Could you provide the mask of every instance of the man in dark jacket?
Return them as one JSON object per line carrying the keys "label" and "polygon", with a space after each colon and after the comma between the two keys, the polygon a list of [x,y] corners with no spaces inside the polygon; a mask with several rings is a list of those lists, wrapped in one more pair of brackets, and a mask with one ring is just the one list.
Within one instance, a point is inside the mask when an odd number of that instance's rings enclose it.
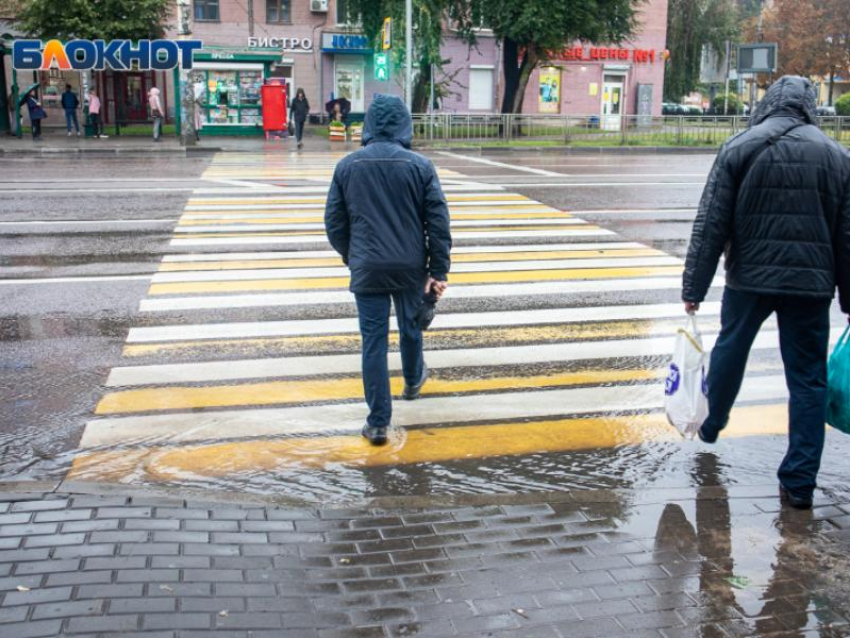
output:
{"label": "man in dark jacket", "polygon": [[61,103],[66,117],[67,135],[72,136],[72,124],[75,129],[78,137],[80,136],[80,127],[77,112],[79,105],[79,100],[77,96],[73,91],[71,85],[66,85],[65,90],[61,97]]}
{"label": "man in dark jacket", "polygon": [[375,445],[386,443],[392,408],[387,358],[390,305],[394,304],[399,331],[404,386],[403,399],[416,400],[429,374],[422,353],[422,332],[415,318],[426,293],[433,292],[438,298],[447,287],[451,242],[448,208],[435,169],[429,160],[409,150],[412,137],[412,119],[403,102],[398,97],[378,95],[366,115],[361,149],[340,161],[335,170],[326,205],[325,222],[328,239],[351,271],[350,290],[355,294],[362,340],[362,364],[364,391],[370,412],[362,434]]}
{"label": "man in dark jacket", "polygon": [[730,139],[720,151],[705,188],[694,226],[685,267],[682,295],[687,312],[697,311],[712,282],[720,255],[725,251],[726,286],[722,301],[721,332],[712,353],[708,376],[709,416],[698,433],[703,442],[713,443],[725,426],[743,379],[748,353],[763,321],[777,312],[781,351],[789,393],[789,447],[778,473],[782,499],[799,508],[810,507],[824,443],[827,376],[826,365],[830,326],[829,309],[837,285],[842,312],[850,313],[850,155],[816,127],[814,86],[806,79],[787,75],[771,86],[753,114],[748,130]]}

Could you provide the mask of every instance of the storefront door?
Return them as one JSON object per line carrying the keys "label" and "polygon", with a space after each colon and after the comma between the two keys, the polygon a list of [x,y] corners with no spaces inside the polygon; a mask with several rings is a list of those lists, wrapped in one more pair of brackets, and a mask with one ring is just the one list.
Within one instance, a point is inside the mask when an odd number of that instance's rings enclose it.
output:
{"label": "storefront door", "polygon": [[351,112],[363,113],[365,109],[364,96],[364,69],[362,64],[354,63],[341,63],[337,62],[335,69],[335,87],[334,85],[335,98],[345,98],[351,102]]}
{"label": "storefront door", "polygon": [[623,78],[615,76],[605,76],[605,80],[603,84],[602,101],[602,128],[605,130],[619,130],[621,125],[621,120],[623,104]]}
{"label": "storefront door", "polygon": [[147,93],[149,80],[143,73],[117,73],[119,80],[118,107],[118,119],[125,121],[143,121],[148,119],[147,106]]}

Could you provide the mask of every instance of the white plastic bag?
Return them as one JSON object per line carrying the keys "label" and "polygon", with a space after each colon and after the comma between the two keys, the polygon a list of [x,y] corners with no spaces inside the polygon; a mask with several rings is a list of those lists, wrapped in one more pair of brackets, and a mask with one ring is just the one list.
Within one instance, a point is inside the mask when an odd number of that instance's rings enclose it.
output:
{"label": "white plastic bag", "polygon": [[665,383],[665,408],[668,420],[686,438],[693,439],[708,415],[707,385],[706,380],[709,357],[703,348],[701,336],[697,327],[695,315],[690,315],[685,327],[678,331],[674,352]]}

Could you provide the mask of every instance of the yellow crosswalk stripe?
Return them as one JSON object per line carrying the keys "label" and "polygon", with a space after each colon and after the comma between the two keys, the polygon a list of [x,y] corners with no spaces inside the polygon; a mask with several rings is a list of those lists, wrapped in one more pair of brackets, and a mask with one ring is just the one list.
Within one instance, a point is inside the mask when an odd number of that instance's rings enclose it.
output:
{"label": "yellow crosswalk stripe", "polygon": [[[457,284],[540,282],[546,281],[604,279],[609,278],[630,278],[681,274],[682,270],[681,266],[660,266],[658,267],[637,267],[518,271],[458,273],[451,275],[451,282]],[[349,277],[332,277],[328,278],[293,279],[287,280],[256,280],[166,283],[152,284],[149,290],[149,295],[189,294],[254,291],[328,289],[340,289],[348,287]]]}
{"label": "yellow crosswalk stripe", "polygon": [[[551,260],[568,259],[636,257],[665,256],[662,250],[648,249],[606,249],[589,251],[577,250],[553,251],[522,251],[507,253],[460,253],[452,254],[452,263],[473,263],[497,261]],[[321,267],[340,267],[344,265],[341,258],[295,258],[258,260],[191,262],[162,262],[158,272],[205,271]]]}
{"label": "yellow crosswalk stripe", "polygon": [[[454,348],[461,342],[466,347],[491,347],[495,344],[512,345],[527,343],[552,343],[596,339],[636,338],[653,335],[670,335],[681,325],[681,320],[651,320],[556,324],[539,326],[433,329],[426,333],[426,350]],[[321,354],[359,351],[360,345],[359,333],[323,335],[195,340],[158,343],[126,344],[122,355],[129,357],[138,357],[185,352],[197,354],[206,349],[216,355],[239,354],[255,349],[278,355]],[[704,319],[700,323],[702,330],[714,330],[719,327],[716,321]],[[398,346],[398,334],[394,332],[389,337],[391,346]]]}
{"label": "yellow crosswalk stripe", "polygon": [[[659,412],[639,415],[568,419],[417,429],[404,432],[403,444],[372,447],[358,435],[269,439],[203,445],[85,453],[74,460],[68,477],[80,480],[120,480],[143,473],[145,480],[156,481],[178,480],[186,475],[218,477],[246,472],[255,473],[287,469],[324,470],[339,466],[367,467],[460,461],[502,456],[513,456],[611,448],[663,440],[675,441],[680,437]],[[782,434],[787,431],[787,405],[750,406],[734,409],[724,437],[740,437]]]}
{"label": "yellow crosswalk stripe", "polygon": [[[190,198],[186,206],[235,205],[270,204],[325,203],[325,196],[273,198],[263,196],[252,198],[219,198],[215,199],[205,198]],[[539,202],[534,202],[525,196],[511,193],[461,194],[450,193],[445,196],[448,203],[457,202],[480,202],[497,201],[528,202],[533,205],[540,206]]]}
{"label": "yellow crosswalk stripe", "polygon": [[[600,230],[600,226],[583,223],[564,225],[532,225],[510,226],[484,226],[452,228],[452,235],[459,235],[483,232],[498,232],[507,233],[511,232],[540,230],[549,231],[575,231],[579,233],[594,230]],[[267,237],[312,236],[322,239],[326,236],[324,230],[301,230],[295,231],[289,230],[287,231],[263,232],[237,232],[193,233],[180,233],[174,236],[180,239],[205,239],[213,237],[220,238]]]}

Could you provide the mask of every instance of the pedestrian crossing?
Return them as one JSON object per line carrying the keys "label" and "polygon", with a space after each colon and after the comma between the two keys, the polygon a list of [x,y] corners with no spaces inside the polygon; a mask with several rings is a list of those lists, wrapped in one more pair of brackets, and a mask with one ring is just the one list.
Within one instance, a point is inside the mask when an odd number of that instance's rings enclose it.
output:
{"label": "pedestrian crossing", "polygon": [[[664,421],[662,378],[683,313],[677,298],[683,264],[679,258],[527,197],[442,170],[455,241],[451,285],[431,330],[426,335],[426,360],[433,374],[418,402],[394,401],[394,434],[387,448],[372,448],[357,436],[367,414],[360,377],[359,332],[346,268],[325,241],[323,226],[324,195],[314,189],[304,193],[302,182],[327,184],[339,155],[224,155],[214,158],[203,179],[286,180],[299,183],[269,192],[235,187],[230,194],[210,194],[200,189],[189,199],[140,309],[139,325],[130,328],[123,351],[124,361],[107,375],[104,394],[85,428],[69,478],[163,484],[191,477],[195,483],[298,468],[308,472],[429,463],[464,463],[495,456],[511,457],[636,444],[679,437]],[[776,325],[768,323],[755,342],[753,361],[730,432],[741,437],[783,431],[785,386],[776,363],[757,354],[777,348]],[[709,302],[700,312],[709,347],[718,331],[719,303]],[[402,392],[396,328],[392,323],[390,366],[394,397]]]}

